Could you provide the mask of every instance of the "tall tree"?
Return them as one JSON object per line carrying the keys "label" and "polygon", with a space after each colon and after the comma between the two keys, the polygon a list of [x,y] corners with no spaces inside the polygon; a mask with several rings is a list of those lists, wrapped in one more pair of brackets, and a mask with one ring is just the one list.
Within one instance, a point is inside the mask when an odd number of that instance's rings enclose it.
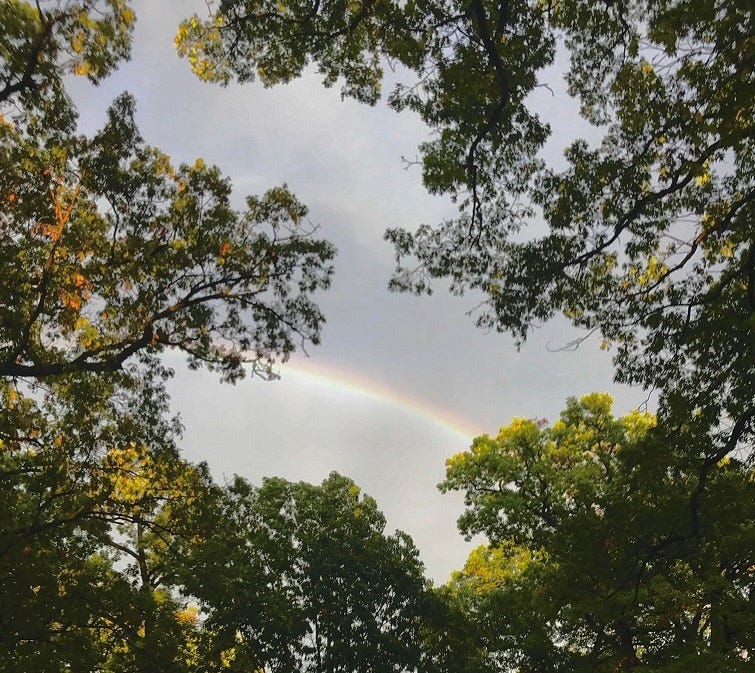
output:
{"label": "tall tree", "polygon": [[[421,147],[423,177],[429,191],[450,194],[460,205],[459,216],[436,226],[422,225],[417,231],[389,230],[386,236],[395,246],[398,265],[391,287],[414,292],[429,292],[433,278],[449,278],[452,292],[483,294],[476,323],[526,339],[529,329],[559,312],[590,334],[600,332],[604,347],[616,346],[617,380],[662,390],[661,418],[680,410],[677,426],[698,407],[704,411],[715,452],[751,451],[754,385],[755,234],[753,228],[753,123],[755,95],[752,5],[741,0],[704,1],[592,0],[441,0],[325,2],[221,0],[208,21],[194,17],[180,26],[176,44],[200,76],[221,81],[259,79],[268,86],[297,77],[310,62],[318,65],[327,86],[341,80],[344,94],[373,104],[379,98],[383,64],[397,61],[412,78],[388,95],[389,106],[418,112],[433,134]],[[569,54],[568,91],[595,129],[592,138],[576,140],[565,149],[566,169],[546,166],[540,154],[552,131],[529,102],[558,49]]]}
{"label": "tall tree", "polygon": [[90,138],[76,134],[76,110],[65,90],[66,76],[83,76],[97,84],[128,55],[135,14],[125,0],[1,0],[0,9],[0,369],[0,670],[186,671],[198,668],[199,624],[177,595],[164,562],[164,548],[195,534],[196,516],[213,493],[207,472],[178,458],[179,421],[170,417],[164,382],[171,372],[162,365],[158,354],[171,347],[187,353],[191,367],[205,364],[233,382],[248,372],[269,378],[274,360],[287,357],[298,344],[318,340],[323,318],[312,296],[329,285],[333,248],[314,238],[304,207],[282,186],[248,199],[242,213],[230,207],[230,181],[200,159],[192,165],[174,166],[167,155],[143,142],[134,120],[135,101],[125,93],[112,103],[105,126]]}
{"label": "tall tree", "polygon": [[422,565],[411,539],[403,533],[385,534],[385,519],[374,500],[364,495],[352,481],[333,472],[320,486],[269,478],[258,489],[239,478],[226,490],[218,511],[209,511],[213,521],[207,526],[208,534],[184,556],[183,589],[208,606],[207,629],[218,634],[218,643],[225,643],[227,657],[242,658],[259,668],[277,673],[307,671],[318,673],[416,671],[421,661],[420,643],[426,591]]}
{"label": "tall tree", "polygon": [[[732,458],[719,461],[709,473],[706,496],[701,496],[697,473],[682,461],[669,466],[664,436],[655,434],[655,417],[635,412],[619,419],[610,415],[611,399],[605,393],[571,401],[557,422],[549,426],[518,418],[495,437],[479,436],[469,451],[448,459],[447,478],[441,488],[465,491],[467,510],[459,521],[461,531],[469,536],[483,532],[491,543],[473,552],[463,570],[452,579],[449,589],[479,624],[483,648],[501,670],[540,671],[744,671],[749,668],[755,630],[753,555],[753,469]],[[689,500],[696,501],[695,533],[690,535]]]}

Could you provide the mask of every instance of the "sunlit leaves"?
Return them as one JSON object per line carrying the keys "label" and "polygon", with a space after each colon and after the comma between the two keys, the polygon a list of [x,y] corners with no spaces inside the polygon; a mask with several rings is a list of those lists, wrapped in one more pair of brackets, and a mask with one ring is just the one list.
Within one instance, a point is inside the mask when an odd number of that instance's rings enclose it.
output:
{"label": "sunlit leaves", "polygon": [[[374,19],[394,12],[390,5],[376,2],[332,3],[320,5],[312,11],[305,2],[271,0],[265,3],[223,3],[218,13],[207,20],[195,16],[181,23],[175,40],[179,55],[187,57],[194,72],[202,78],[227,83],[234,75],[244,82],[258,78],[267,86],[289,81],[300,74],[311,58],[317,62],[326,86],[332,86],[339,78],[343,78],[342,93],[373,104],[379,96],[382,71],[378,58],[379,38]],[[278,36],[280,40],[267,39],[272,34]],[[303,44],[302,37],[312,41]]]}
{"label": "sunlit leaves", "polygon": [[309,295],[328,285],[332,247],[312,238],[305,219],[306,209],[283,186],[248,200],[246,213],[231,209],[229,181],[200,159],[192,165],[173,167],[168,156],[143,144],[133,123],[133,100],[124,95],[113,104],[108,125],[92,139],[72,138],[60,145],[7,130],[4,139],[9,152],[1,187],[5,196],[15,195],[5,221],[7,235],[2,250],[14,300],[4,303],[9,314],[2,331],[3,374],[46,375],[79,369],[102,372],[120,368],[129,356],[140,351],[157,352],[169,346],[184,349],[196,364],[203,362],[221,368],[231,380],[243,375],[242,361],[257,362],[263,375],[275,357],[287,357],[298,340],[317,341],[322,317]]}
{"label": "sunlit leaves", "polygon": [[474,550],[463,570],[453,576],[449,589],[475,624],[491,661],[502,661],[523,671],[626,670],[643,666],[654,671],[677,671],[678,661],[705,661],[707,668],[744,672],[754,615],[749,603],[754,581],[746,561],[752,548],[752,469],[734,459],[703,463],[671,453],[668,439],[652,415],[634,412],[620,419],[611,415],[611,398],[602,393],[570,401],[561,418],[550,426],[518,418],[495,437],[477,437],[469,451],[450,458],[442,488],[464,491],[467,509],[458,522],[466,535],[485,533],[491,544]]}

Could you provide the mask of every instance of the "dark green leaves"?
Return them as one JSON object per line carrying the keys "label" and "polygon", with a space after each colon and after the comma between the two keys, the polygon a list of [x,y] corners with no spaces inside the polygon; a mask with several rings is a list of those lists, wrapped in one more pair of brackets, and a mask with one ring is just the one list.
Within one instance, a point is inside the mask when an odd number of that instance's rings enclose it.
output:
{"label": "dark green leaves", "polygon": [[199,160],[192,166],[173,167],[168,156],[143,144],[133,122],[134,101],[124,95],[110,108],[108,125],[92,139],[72,138],[52,143],[42,134],[29,137],[8,125],[1,135],[8,156],[2,182],[2,198],[8,205],[7,236],[0,252],[13,283],[5,291],[13,293],[3,325],[0,373],[18,376],[46,376],[73,371],[114,371],[137,352],[156,353],[168,347],[182,348],[196,365],[202,362],[218,367],[229,380],[243,376],[242,362],[254,362],[263,376],[276,356],[286,357],[300,340],[317,342],[322,318],[310,295],[329,284],[331,245],[311,238],[306,222],[306,209],[283,187],[248,200],[248,211],[237,213],[229,206],[230,186],[218,169]]}
{"label": "dark green leaves", "polygon": [[485,533],[491,543],[474,551],[463,570],[454,576],[448,588],[476,625],[490,661],[525,671],[680,670],[680,662],[704,662],[705,670],[746,671],[753,622],[751,553],[754,541],[752,533],[752,468],[730,458],[700,463],[672,453],[673,445],[651,415],[634,413],[617,420],[610,415],[611,398],[604,394],[571,400],[559,420],[550,427],[519,418],[494,437],[477,437],[470,450],[449,459],[444,489],[464,490],[467,510],[458,523],[465,534]]}
{"label": "dark green leaves", "polygon": [[222,497],[206,536],[187,559],[184,581],[186,590],[209,606],[208,626],[237,653],[250,658],[260,668],[282,671],[388,671],[416,670],[420,660],[419,642],[425,585],[417,551],[405,533],[385,534],[385,520],[372,499],[363,495],[352,481],[334,473],[319,486],[268,478],[259,489],[238,478]]}

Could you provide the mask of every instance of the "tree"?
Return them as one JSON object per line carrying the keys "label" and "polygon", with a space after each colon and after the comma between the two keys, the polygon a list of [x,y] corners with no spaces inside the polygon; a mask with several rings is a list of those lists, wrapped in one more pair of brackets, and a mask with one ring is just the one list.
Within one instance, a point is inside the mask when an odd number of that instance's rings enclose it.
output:
{"label": "tree", "polygon": [[3,4],[3,18],[10,28],[0,47],[0,69],[7,83],[0,99],[8,114],[0,125],[0,144],[3,148],[0,196],[4,237],[0,255],[5,271],[0,358],[0,375],[37,378],[74,371],[106,372],[116,370],[135,354],[151,355],[170,347],[186,351],[193,366],[203,362],[220,369],[231,381],[243,376],[242,362],[253,362],[253,371],[267,377],[273,359],[290,355],[298,339],[317,342],[322,318],[310,295],[328,285],[333,248],[325,242],[313,240],[305,222],[306,210],[285,188],[274,188],[262,197],[247,198],[247,210],[241,214],[230,208],[230,182],[200,159],[194,165],[174,167],[167,155],[144,144],[134,123],[134,99],[124,94],[109,108],[107,125],[90,140],[73,134],[75,114],[61,87],[66,55],[76,55],[70,68],[97,81],[126,52],[133,13],[123,2],[48,3],[49,9],[15,1]]}
{"label": "tree", "polygon": [[372,499],[362,494],[352,481],[333,472],[320,486],[269,477],[258,489],[238,477],[225,491],[216,511],[211,511],[203,540],[184,556],[184,573],[180,581],[186,592],[200,600],[208,612],[204,626],[225,646],[225,657],[251,662],[252,667],[276,672],[313,671],[319,673],[417,670],[422,656],[419,647],[426,589],[422,565],[411,539],[404,533],[385,534],[385,519]]}
{"label": "tree", "polygon": [[[193,364],[206,363],[220,368],[231,381],[243,375],[242,362],[256,362],[255,371],[266,375],[275,356],[288,356],[295,346],[294,335],[317,342],[322,317],[308,295],[328,285],[332,248],[325,242],[309,240],[301,228],[307,211],[285,188],[272,189],[263,198],[249,197],[246,212],[238,214],[229,205],[230,185],[217,170],[200,161],[174,170],[167,155],[143,144],[133,123],[134,100],[124,95],[114,102],[106,127],[91,140],[73,137],[61,141],[39,132],[27,139],[10,125],[1,130],[5,148],[2,185],[7,236],[0,250],[8,278],[0,344],[0,374],[21,377],[42,377],[74,371],[106,372],[119,369],[134,354],[154,354],[170,347],[186,351]],[[97,203],[107,202],[108,212],[100,213]]]}
{"label": "tree", "polygon": [[183,618],[185,603],[175,600],[167,569],[159,561],[161,548],[194,534],[198,512],[206,508],[212,491],[206,469],[189,465],[178,457],[175,444],[178,426],[166,416],[166,400],[149,383],[125,389],[91,374],[79,374],[80,380],[58,379],[36,388],[34,397],[18,395],[15,387],[3,381],[0,411],[0,670],[10,673],[22,670],[61,671],[66,665],[78,670],[185,672],[194,626]]}
{"label": "tree", "polygon": [[65,90],[66,76],[85,76],[96,85],[128,55],[134,14],[125,0],[2,0],[0,10],[0,290],[0,670],[76,670],[181,672],[198,669],[198,650],[208,642],[188,602],[178,596],[164,549],[196,536],[197,514],[207,508],[214,491],[205,467],[189,465],[178,456],[179,421],[171,417],[164,383],[171,372],[160,363],[159,354],[170,347],[186,352],[191,366],[207,365],[232,382],[248,372],[270,378],[274,361],[287,358],[299,343],[317,342],[323,318],[312,296],[329,285],[333,247],[313,237],[304,206],[282,186],[248,199],[243,213],[230,207],[230,181],[200,159],[192,165],[174,166],[166,154],[144,143],[134,121],[135,100],[125,93],[112,102],[104,128],[90,138],[76,134],[76,111]]}
{"label": "tree", "polygon": [[[328,86],[341,79],[343,94],[371,103],[378,101],[384,63],[399,63],[412,79],[389,94],[387,103],[396,110],[411,109],[423,118],[433,135],[421,148],[424,181],[429,191],[449,194],[460,203],[459,217],[435,226],[422,225],[417,231],[389,230],[385,236],[394,244],[398,265],[390,287],[419,293],[429,291],[434,278],[449,278],[452,292],[483,295],[476,322],[482,327],[511,332],[521,343],[532,327],[559,313],[590,334],[600,332],[605,348],[616,345],[617,380],[662,390],[660,416],[678,429],[696,408],[704,411],[713,454],[751,450],[753,420],[755,261],[753,222],[753,65],[751,4],[737,0],[693,2],[681,1],[503,0],[319,3],[221,1],[208,21],[194,17],[180,26],[176,44],[200,76],[221,81],[259,79],[268,86],[297,77],[310,62],[316,64]],[[577,139],[565,149],[566,169],[547,167],[540,156],[551,129],[530,106],[530,95],[559,50],[570,54],[567,88],[600,141]]]}
{"label": "tree", "polygon": [[[467,509],[459,521],[460,530],[468,536],[484,532],[490,543],[473,551],[463,570],[453,577],[449,588],[478,623],[485,650],[501,670],[540,671],[677,671],[688,670],[745,671],[749,666],[755,622],[752,599],[755,588],[751,559],[755,544],[752,528],[752,468],[734,459],[724,458],[710,471],[705,498],[699,494],[697,474],[681,462],[669,466],[662,435],[655,434],[655,417],[637,412],[619,419],[610,415],[611,399],[603,393],[570,400],[559,421],[550,426],[519,418],[494,437],[477,437],[469,451],[450,458],[442,490],[464,490]],[[695,530],[690,532],[688,502],[698,497]]]}

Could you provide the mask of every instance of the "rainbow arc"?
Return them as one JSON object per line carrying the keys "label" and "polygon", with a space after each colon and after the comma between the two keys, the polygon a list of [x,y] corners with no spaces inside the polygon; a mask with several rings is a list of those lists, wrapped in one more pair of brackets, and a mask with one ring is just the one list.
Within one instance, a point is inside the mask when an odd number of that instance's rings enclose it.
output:
{"label": "rainbow arc", "polygon": [[369,398],[379,402],[397,407],[436,426],[439,426],[463,440],[468,446],[473,438],[482,434],[482,430],[470,422],[442,408],[430,404],[377,382],[364,378],[353,372],[320,363],[298,360],[289,362],[281,366],[280,372],[283,377],[292,374],[302,379],[320,384],[334,389]]}

